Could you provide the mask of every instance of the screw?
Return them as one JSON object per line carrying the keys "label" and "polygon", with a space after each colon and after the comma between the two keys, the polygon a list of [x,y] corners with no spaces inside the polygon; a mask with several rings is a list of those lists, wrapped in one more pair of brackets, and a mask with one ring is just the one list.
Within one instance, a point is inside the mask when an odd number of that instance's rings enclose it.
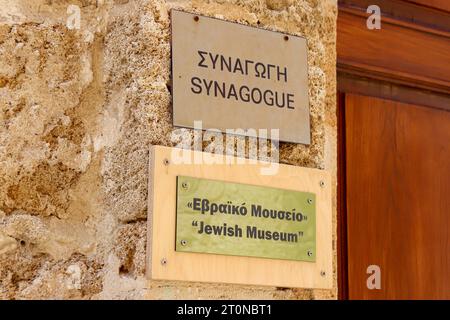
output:
{"label": "screw", "polygon": [[181,240],[180,242],[182,246],[186,246],[187,242],[186,240]]}
{"label": "screw", "polygon": [[307,199],[308,204],[312,204],[313,200],[312,202],[312,199]]}
{"label": "screw", "polygon": [[198,16],[194,16],[194,21],[198,22],[199,21],[199,17]]}
{"label": "screw", "polygon": [[284,37],[285,42],[286,41],[290,40],[289,39],[289,38],[286,34]]}
{"label": "screw", "polygon": [[319,183],[320,187],[324,188],[323,187],[325,186],[325,182],[324,181],[320,181]]}
{"label": "screw", "polygon": [[320,273],[321,276],[324,277],[326,276],[325,270],[324,272],[323,269]]}
{"label": "screw", "polygon": [[188,190],[188,184],[186,182],[182,182],[182,188],[186,190],[187,188]]}
{"label": "screw", "polygon": [[169,165],[169,163],[170,163],[168,159],[164,159],[163,162],[165,166]]}
{"label": "screw", "polygon": [[161,260],[161,265],[165,266],[167,264],[167,260],[164,258],[162,259]]}
{"label": "screw", "polygon": [[307,254],[310,258],[313,254],[311,250],[308,250],[307,253]]}

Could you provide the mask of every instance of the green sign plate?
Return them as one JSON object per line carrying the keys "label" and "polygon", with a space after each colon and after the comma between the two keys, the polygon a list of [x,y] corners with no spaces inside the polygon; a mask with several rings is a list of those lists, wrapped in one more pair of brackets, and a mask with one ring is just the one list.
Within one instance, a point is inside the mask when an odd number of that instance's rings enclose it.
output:
{"label": "green sign plate", "polygon": [[311,193],[220,181],[194,178],[185,176],[177,176],[177,211],[176,234],[176,251],[268,258],[314,262],[316,258],[316,199],[315,194]]}

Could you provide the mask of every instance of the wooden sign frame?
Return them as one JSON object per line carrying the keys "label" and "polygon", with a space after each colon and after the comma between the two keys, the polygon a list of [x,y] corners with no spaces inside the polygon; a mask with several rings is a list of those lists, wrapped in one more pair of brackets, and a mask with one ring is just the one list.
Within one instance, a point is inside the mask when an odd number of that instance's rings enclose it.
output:
{"label": "wooden sign frame", "polygon": [[[280,164],[277,175],[261,175],[259,170],[269,164],[265,163],[252,164],[247,160],[240,159],[243,164],[209,164],[175,164],[171,159],[173,147],[150,146],[149,175],[148,237],[147,254],[147,278],[158,280],[173,280],[203,282],[209,282],[290,287],[317,288],[332,288],[333,280],[332,257],[332,200],[331,175],[327,171]],[[176,197],[177,179],[179,175],[233,182],[316,193],[316,242],[317,250],[315,262],[296,261],[197,253],[175,252],[176,226]],[[204,152],[186,150],[192,160],[201,158]]]}

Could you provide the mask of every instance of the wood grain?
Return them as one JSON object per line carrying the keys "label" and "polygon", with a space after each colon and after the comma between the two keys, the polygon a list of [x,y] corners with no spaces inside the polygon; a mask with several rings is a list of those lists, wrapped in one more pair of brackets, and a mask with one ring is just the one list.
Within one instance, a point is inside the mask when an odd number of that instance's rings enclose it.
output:
{"label": "wood grain", "polygon": [[390,82],[416,88],[424,89],[447,94],[450,94],[450,37],[444,34],[440,35],[403,26],[382,19],[382,25],[381,30],[369,30],[366,25],[366,17],[353,13],[348,10],[340,10],[338,15],[337,32],[337,44],[338,70],[357,75]]}
{"label": "wood grain", "polygon": [[450,111],[450,95],[435,92],[427,90],[422,90],[413,88],[406,86],[398,85],[385,81],[380,81],[357,76],[343,72],[338,72],[338,88],[339,92],[351,93],[359,95],[363,95],[377,97],[390,100],[407,103],[414,104]]}
{"label": "wood grain", "polygon": [[[349,294],[350,299],[450,299],[450,294],[450,131],[450,112],[373,98],[346,94],[345,108],[346,146],[347,218]],[[366,286],[366,268],[373,264],[381,266],[382,290],[368,290]]]}
{"label": "wood grain", "polygon": [[[171,158],[173,148],[152,145],[150,153],[150,168],[151,176],[149,192],[148,243],[147,275],[149,279],[231,283],[288,287],[323,288],[331,288],[333,284],[332,251],[332,225],[331,176],[327,171],[304,168],[280,164],[278,173],[272,176],[260,174],[260,168],[268,165],[260,164],[252,164],[245,160],[243,164],[213,164],[209,165],[193,164],[174,164]],[[176,195],[176,179],[178,175],[274,187],[315,193],[317,198],[316,228],[317,256],[316,262],[293,261],[208,254],[175,252]],[[191,159],[206,154],[199,152],[188,151]],[[320,186],[320,180],[325,181],[325,187]],[[167,260],[166,264],[161,264],[162,259]],[[165,165],[165,159],[169,159],[169,164]],[[321,275],[322,270],[325,274]]]}
{"label": "wood grain", "polygon": [[445,11],[450,12],[450,1],[446,0],[405,0],[408,2],[413,3],[432,8]]}
{"label": "wood grain", "polygon": [[403,27],[413,29],[422,32],[440,35],[449,36],[450,30],[449,16],[450,12],[437,10],[435,8],[421,5],[403,0],[338,0],[339,12],[344,11],[367,18],[368,17],[367,8],[371,5],[376,5],[381,8],[382,22],[386,22]]}
{"label": "wood grain", "polygon": [[337,176],[338,186],[337,191],[337,263],[338,297],[340,300],[344,300],[348,299],[348,276],[347,235],[347,219],[346,196],[346,174],[345,127],[345,94],[340,92],[337,95],[337,105],[338,139]]}

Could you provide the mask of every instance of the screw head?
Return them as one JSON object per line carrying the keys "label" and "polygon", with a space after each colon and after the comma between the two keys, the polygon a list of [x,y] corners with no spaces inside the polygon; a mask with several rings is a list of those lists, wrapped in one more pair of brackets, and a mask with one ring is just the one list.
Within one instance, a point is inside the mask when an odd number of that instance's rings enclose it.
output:
{"label": "screw head", "polygon": [[170,163],[168,159],[164,159],[163,162],[163,164],[166,166],[170,164],[168,163]]}
{"label": "screw head", "polygon": [[198,16],[194,16],[193,20],[194,18],[194,21],[197,21],[195,22],[199,21],[199,17]]}
{"label": "screw head", "polygon": [[183,239],[183,240],[180,241],[180,242],[182,246],[186,246],[187,245],[187,241]]}
{"label": "screw head", "polygon": [[321,180],[319,183],[320,187],[322,187],[322,189],[325,185],[325,182]]}
{"label": "screw head", "polygon": [[288,41],[289,40],[289,36],[285,35],[284,38],[285,41]]}
{"label": "screw head", "polygon": [[320,273],[321,276],[324,277],[326,276],[326,272],[322,270]]}
{"label": "screw head", "polygon": [[183,189],[186,189],[184,190],[188,189],[188,185],[187,182],[182,182],[182,185],[181,185]]}
{"label": "screw head", "polygon": [[313,254],[311,250],[308,250],[307,253],[307,254],[310,258]]}
{"label": "screw head", "polygon": [[167,262],[166,258],[162,258],[164,259],[161,259],[161,265],[165,266],[167,263]]}
{"label": "screw head", "polygon": [[312,204],[313,202],[313,200],[309,198],[307,200],[308,204]]}

